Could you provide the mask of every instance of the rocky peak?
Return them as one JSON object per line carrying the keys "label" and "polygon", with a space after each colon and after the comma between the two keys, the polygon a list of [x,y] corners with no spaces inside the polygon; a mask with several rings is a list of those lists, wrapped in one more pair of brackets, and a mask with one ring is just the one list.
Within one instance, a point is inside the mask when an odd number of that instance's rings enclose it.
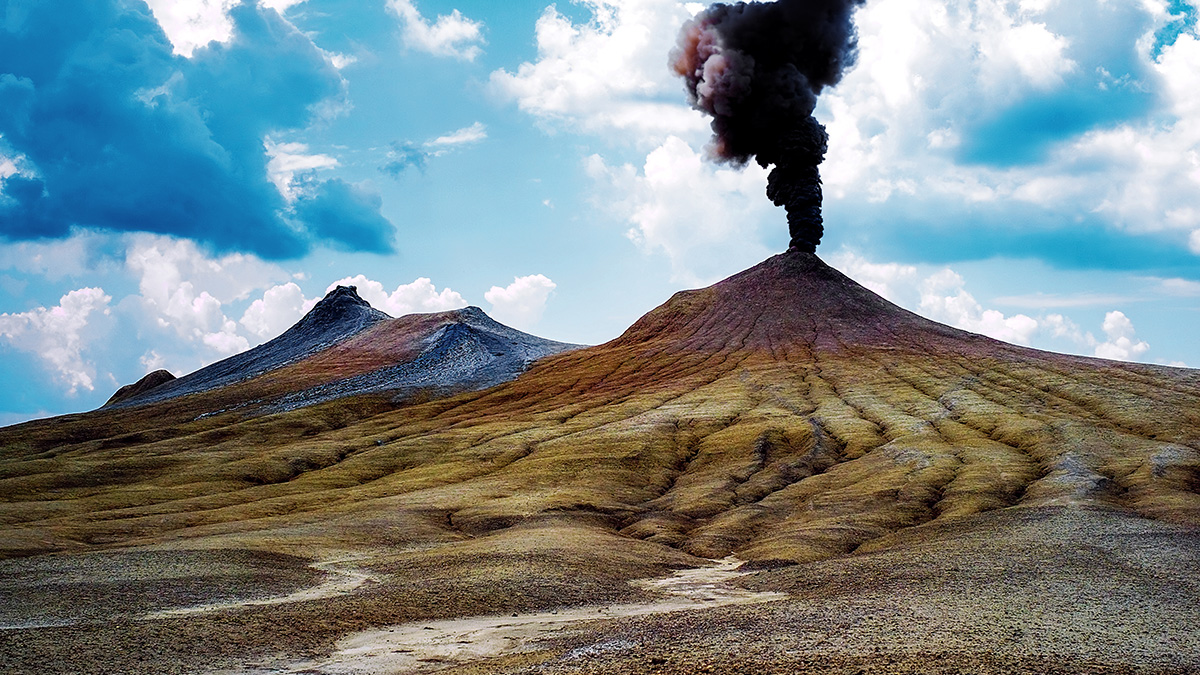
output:
{"label": "rocky peak", "polygon": [[159,386],[175,380],[175,376],[167,370],[159,369],[148,374],[136,382],[119,388],[105,404],[105,406],[112,405],[127,400],[145,393]]}
{"label": "rocky peak", "polygon": [[364,324],[391,318],[385,313],[375,309],[365,300],[358,295],[356,286],[337,286],[315,305],[311,310],[296,326],[323,326],[347,322]]}

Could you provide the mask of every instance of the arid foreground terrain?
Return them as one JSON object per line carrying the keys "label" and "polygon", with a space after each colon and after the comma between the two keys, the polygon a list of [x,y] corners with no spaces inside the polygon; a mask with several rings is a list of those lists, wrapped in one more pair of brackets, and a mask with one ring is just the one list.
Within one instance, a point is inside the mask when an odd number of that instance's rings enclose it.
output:
{"label": "arid foreground terrain", "polygon": [[499,326],[476,310],[388,319],[341,289],[276,342],[187,377],[143,382],[98,411],[0,429],[0,670],[7,673],[1196,673],[1200,668],[1200,372],[1065,356],[1019,348],[929,322],[880,299],[806,253],[782,254],[710,288],[678,294],[609,344],[574,350]]}

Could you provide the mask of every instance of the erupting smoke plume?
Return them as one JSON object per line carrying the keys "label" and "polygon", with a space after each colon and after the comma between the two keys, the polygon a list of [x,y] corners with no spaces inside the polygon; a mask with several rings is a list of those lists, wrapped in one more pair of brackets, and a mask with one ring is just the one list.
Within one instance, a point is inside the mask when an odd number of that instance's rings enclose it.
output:
{"label": "erupting smoke plume", "polygon": [[779,0],[773,3],[714,4],[683,26],[677,47],[670,56],[673,69],[686,80],[692,106],[713,116],[713,151],[718,160],[744,164],[753,158],[764,167],[775,165],[769,176],[767,195],[775,204],[786,207],[792,249],[813,252],[822,237],[821,192],[818,167],[827,149],[827,133],[812,115],[820,90],[837,83],[855,56],[856,38],[851,20],[852,11],[866,0]]}

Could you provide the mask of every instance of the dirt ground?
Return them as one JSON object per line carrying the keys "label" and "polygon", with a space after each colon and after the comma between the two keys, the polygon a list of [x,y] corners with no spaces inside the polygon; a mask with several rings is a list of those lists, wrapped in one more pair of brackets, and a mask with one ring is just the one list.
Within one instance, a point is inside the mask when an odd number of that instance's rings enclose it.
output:
{"label": "dirt ground", "polygon": [[398,673],[486,674],[683,673],[1200,673],[1200,531],[1094,507],[1013,508],[919,527],[850,555],[814,563],[733,570],[736,561],[703,561],[638,541],[636,550],[616,552],[614,541],[580,526],[517,527],[476,540],[407,551],[366,551],[320,568],[301,557],[239,549],[194,550],[145,549],[9,560],[0,564],[0,658],[6,673],[204,673],[224,675]]}

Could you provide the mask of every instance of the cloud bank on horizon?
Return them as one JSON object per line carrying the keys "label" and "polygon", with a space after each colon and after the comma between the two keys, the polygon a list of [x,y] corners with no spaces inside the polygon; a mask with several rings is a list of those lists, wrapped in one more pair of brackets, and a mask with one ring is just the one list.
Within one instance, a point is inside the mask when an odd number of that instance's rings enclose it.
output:
{"label": "cloud bank on horizon", "polygon": [[[781,212],[763,197],[768,171],[706,162],[707,121],[688,105],[667,60],[681,27],[706,5],[672,0],[522,0],[499,7],[481,0],[260,0],[106,0],[50,4],[0,1],[0,371],[10,377],[45,376],[46,383],[0,403],[0,421],[97,405],[114,389],[157,367],[186,371],[271,338],[299,318],[335,279],[356,281],[371,303],[393,314],[480,305],[521,329],[552,328],[566,341],[598,343],[680,287],[710,283],[786,247]],[[1095,3],[1072,0],[871,0],[856,11],[858,58],[836,86],[823,91],[814,112],[831,137],[823,168],[827,259],[877,291],[935,319],[1018,343],[1114,358],[1200,364],[1200,354],[1177,335],[1180,321],[1195,327],[1200,290],[1200,52],[1194,0]]]}

